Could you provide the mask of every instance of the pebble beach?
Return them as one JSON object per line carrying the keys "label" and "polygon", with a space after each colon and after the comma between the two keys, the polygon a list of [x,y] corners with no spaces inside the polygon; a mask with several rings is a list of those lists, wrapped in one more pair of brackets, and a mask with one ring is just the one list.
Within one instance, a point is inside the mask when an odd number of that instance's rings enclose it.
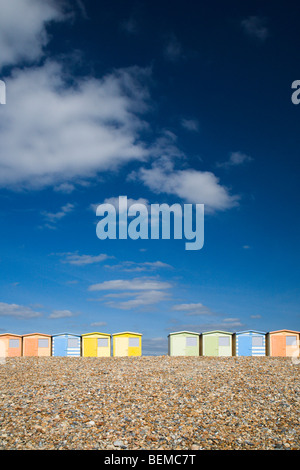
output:
{"label": "pebble beach", "polygon": [[143,356],[139,357],[100,358],[74,357],[29,357],[7,358],[0,365],[0,449],[13,450],[147,450],[300,450],[300,365],[285,357],[189,357]]}

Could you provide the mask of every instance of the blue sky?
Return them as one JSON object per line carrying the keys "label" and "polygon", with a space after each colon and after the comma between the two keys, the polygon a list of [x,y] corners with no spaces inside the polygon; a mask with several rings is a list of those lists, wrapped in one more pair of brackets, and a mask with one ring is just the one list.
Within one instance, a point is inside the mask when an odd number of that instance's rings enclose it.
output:
{"label": "blue sky", "polygon": [[[52,334],[68,331],[80,334],[93,331],[113,333],[125,330],[143,332],[144,354],[166,354],[169,332],[185,329],[200,332],[217,329],[233,332],[248,329],[270,331],[283,328],[299,330],[300,320],[299,299],[299,135],[300,107],[291,102],[292,82],[300,78],[298,7],[281,2],[232,1],[196,2],[136,1],[57,1],[17,0],[18,9],[8,0],[0,0],[0,77],[6,83],[6,105],[0,105],[0,191],[1,241],[0,330],[22,334],[38,331]],[[96,235],[96,206],[105,202],[113,203],[122,195],[126,195],[130,203],[161,204],[204,204],[204,247],[197,251],[185,250],[185,240],[99,240]]]}

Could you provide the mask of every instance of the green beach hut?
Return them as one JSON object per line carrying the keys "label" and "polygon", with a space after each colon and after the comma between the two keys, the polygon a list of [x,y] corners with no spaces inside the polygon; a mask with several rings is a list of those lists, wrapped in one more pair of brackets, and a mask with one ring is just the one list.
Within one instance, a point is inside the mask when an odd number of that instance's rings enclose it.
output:
{"label": "green beach hut", "polygon": [[232,356],[232,339],[233,333],[217,330],[211,331],[202,333],[201,350],[201,355],[206,356]]}
{"label": "green beach hut", "polygon": [[200,340],[199,342],[200,335],[199,333],[187,331],[180,331],[176,332],[173,332],[168,335],[168,354],[171,356],[200,356]]}

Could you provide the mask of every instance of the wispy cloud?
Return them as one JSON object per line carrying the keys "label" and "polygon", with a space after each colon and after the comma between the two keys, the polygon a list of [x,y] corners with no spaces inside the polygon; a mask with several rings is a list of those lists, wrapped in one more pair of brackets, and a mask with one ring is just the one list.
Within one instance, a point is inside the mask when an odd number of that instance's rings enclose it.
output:
{"label": "wispy cloud", "polygon": [[185,303],[181,304],[173,305],[172,310],[176,311],[185,312],[186,317],[187,316],[191,316],[212,315],[215,313],[213,311],[206,306],[201,303]]}
{"label": "wispy cloud", "polygon": [[217,162],[216,165],[218,167],[229,168],[231,167],[243,165],[245,163],[250,162],[254,159],[252,157],[242,152],[238,151],[234,152],[231,152],[228,160],[224,162]]}
{"label": "wispy cloud", "polygon": [[74,204],[68,203],[63,206],[62,206],[60,210],[56,212],[51,212],[43,211],[42,214],[44,218],[50,222],[54,222],[54,223],[59,220],[66,216],[66,215],[74,210]]}
{"label": "wispy cloud", "polygon": [[177,62],[179,60],[184,58],[184,54],[182,45],[174,34],[171,34],[166,38],[165,43],[163,50],[163,54],[166,60],[173,62]]}
{"label": "wispy cloud", "polygon": [[117,302],[115,301],[109,301],[104,303],[113,308],[117,308],[123,310],[129,310],[137,308],[141,308],[156,304],[162,301],[169,300],[171,295],[167,292],[159,290],[148,290],[133,294],[133,298],[126,300]]}
{"label": "wispy cloud", "polygon": [[69,183],[62,183],[57,186],[53,187],[54,191],[63,193],[68,194],[72,193],[75,189],[75,186],[73,184]]}
{"label": "wispy cloud", "polygon": [[149,278],[135,278],[130,280],[124,279],[120,279],[107,281],[89,286],[88,290],[91,291],[120,290],[130,291],[151,290],[153,291],[158,290],[170,289],[172,286],[169,282],[156,280]]}
{"label": "wispy cloud", "polygon": [[199,124],[198,120],[194,119],[188,119],[184,118],[181,120],[181,124],[183,128],[189,131],[196,132],[200,131],[199,130]]}
{"label": "wispy cloud", "polygon": [[240,326],[241,324],[240,319],[238,318],[228,317],[223,319],[223,323],[228,324],[230,324],[236,326]]}
{"label": "wispy cloud", "polygon": [[69,310],[53,310],[51,314],[50,313],[49,318],[54,319],[66,318],[75,316],[76,315]]}
{"label": "wispy cloud", "polygon": [[258,16],[250,16],[241,21],[241,26],[244,32],[249,36],[258,40],[262,42],[269,36],[269,30],[267,26],[266,25],[266,20]]}
{"label": "wispy cloud", "polygon": [[106,322],[98,321],[100,322],[95,322],[91,323],[91,326],[94,327],[103,327],[107,326],[107,323]]}
{"label": "wispy cloud", "polygon": [[194,331],[200,333],[217,330],[222,330],[232,332],[234,332],[236,328],[241,328],[246,326],[241,320],[237,319],[231,319],[227,318],[225,321],[220,319],[216,320],[198,323],[191,324],[187,323],[175,323],[166,327],[166,331],[182,331],[180,330]]}
{"label": "wispy cloud", "polygon": [[50,229],[54,229],[58,228],[56,226],[57,222],[73,211],[75,207],[75,205],[70,203],[68,203],[61,207],[59,211],[55,212],[51,212],[43,211],[41,214],[45,220],[45,224],[44,225],[39,228],[41,228],[45,227]]}
{"label": "wispy cloud", "polygon": [[64,263],[68,263],[68,264],[80,266],[84,265],[88,265],[97,263],[102,262],[108,259],[114,258],[113,256],[105,255],[107,254],[92,255],[88,255],[69,252],[70,253],[61,253],[60,255],[65,257],[62,261]]}
{"label": "wispy cloud", "polygon": [[102,283],[89,286],[89,291],[110,291],[109,293],[104,295],[101,298],[93,300],[103,301],[108,307],[124,310],[128,310],[140,308],[144,309],[151,305],[153,305],[163,301],[170,300],[171,296],[168,290],[172,287],[171,283],[150,278],[142,278],[136,278],[129,280],[121,280],[105,281]]}
{"label": "wispy cloud", "polygon": [[0,316],[13,317],[21,319],[27,319],[41,317],[42,315],[41,313],[34,310],[30,307],[16,304],[10,304],[2,302],[0,302]]}
{"label": "wispy cloud", "polygon": [[120,27],[121,25],[121,29],[128,34],[134,35],[138,33],[139,32],[139,28],[138,21],[132,16],[130,16],[130,17],[122,21]]}
{"label": "wispy cloud", "polygon": [[149,355],[153,356],[162,355],[166,355],[168,352],[168,341],[167,337],[155,337],[153,338],[144,338],[143,341],[143,355]]}
{"label": "wispy cloud", "polygon": [[89,19],[89,16],[88,16],[86,8],[83,1],[81,0],[75,0],[82,17],[85,19]]}
{"label": "wispy cloud", "polygon": [[141,262],[125,261],[115,265],[105,265],[105,269],[106,268],[113,270],[120,270],[126,272],[134,272],[153,271],[159,269],[172,269],[172,266],[166,263],[160,262],[162,261],[148,262]]}

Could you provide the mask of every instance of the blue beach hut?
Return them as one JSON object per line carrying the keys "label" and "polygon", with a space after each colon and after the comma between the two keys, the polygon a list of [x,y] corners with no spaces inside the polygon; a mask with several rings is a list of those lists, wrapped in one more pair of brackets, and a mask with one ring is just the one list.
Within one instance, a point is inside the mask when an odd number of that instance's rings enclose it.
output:
{"label": "blue beach hut", "polygon": [[67,333],[57,334],[52,336],[52,356],[78,357],[81,355],[81,336],[79,335]]}
{"label": "blue beach hut", "polygon": [[264,332],[253,330],[249,330],[247,331],[242,331],[234,333],[234,348],[236,356],[266,356],[266,343],[265,339],[267,334]]}

